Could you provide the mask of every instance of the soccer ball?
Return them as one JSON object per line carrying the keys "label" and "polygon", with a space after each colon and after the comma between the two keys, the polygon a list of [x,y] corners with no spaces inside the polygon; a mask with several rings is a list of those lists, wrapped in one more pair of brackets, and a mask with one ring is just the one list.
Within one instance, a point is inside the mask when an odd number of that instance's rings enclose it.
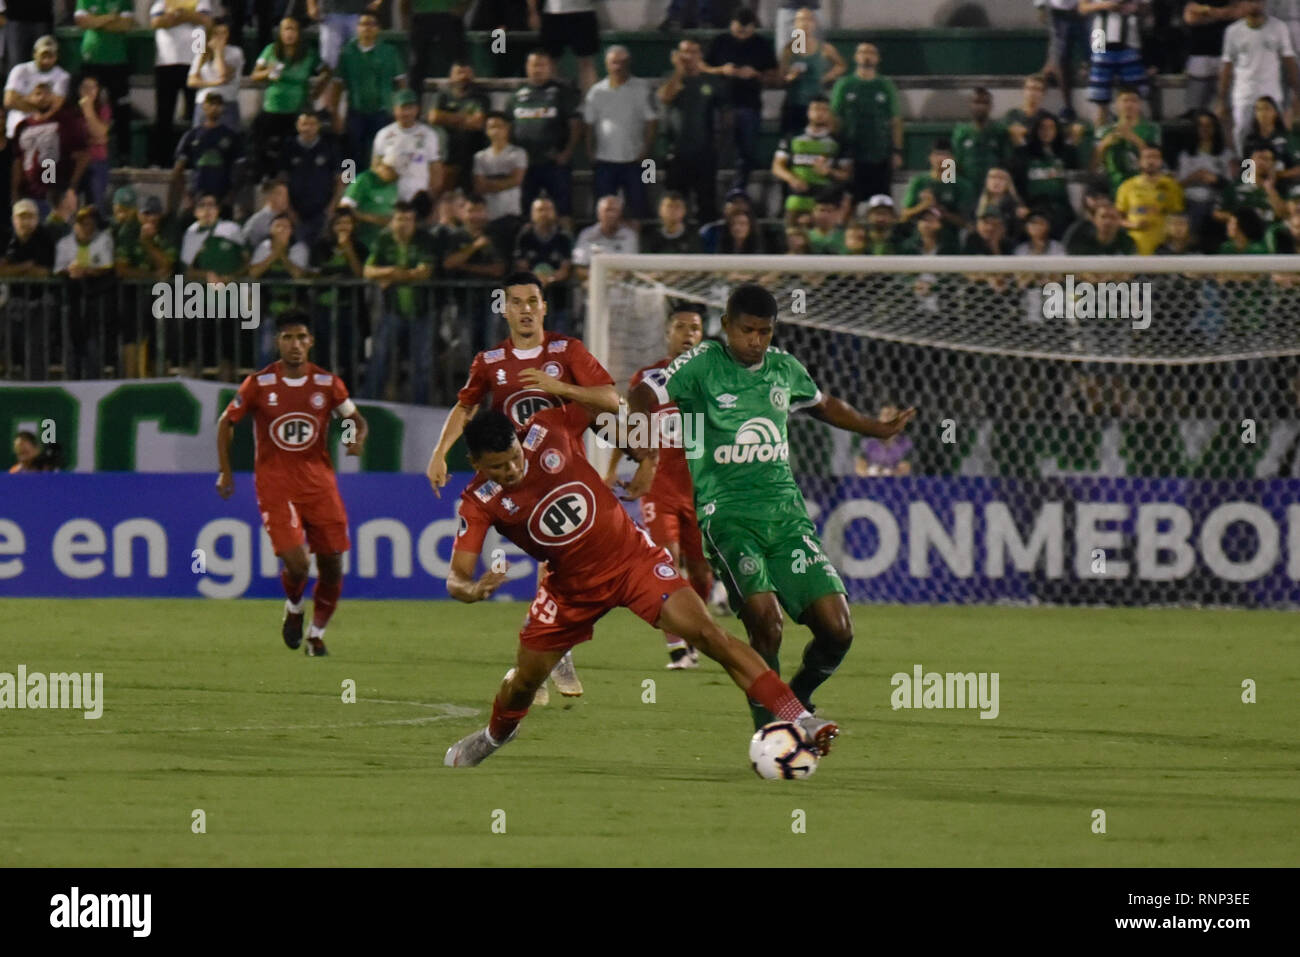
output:
{"label": "soccer ball", "polygon": [[749,748],[749,756],[755,772],[764,779],[800,779],[809,777],[815,772],[818,762],[818,754],[806,732],[796,724],[786,721],[776,721],[763,726],[752,736]]}

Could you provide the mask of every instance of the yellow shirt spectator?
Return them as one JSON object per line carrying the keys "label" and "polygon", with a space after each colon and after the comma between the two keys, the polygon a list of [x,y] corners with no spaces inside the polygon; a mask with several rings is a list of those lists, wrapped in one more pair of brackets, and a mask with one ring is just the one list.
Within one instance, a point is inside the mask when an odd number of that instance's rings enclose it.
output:
{"label": "yellow shirt spectator", "polygon": [[1125,180],[1120,186],[1116,196],[1116,208],[1125,218],[1129,233],[1136,244],[1138,255],[1152,255],[1164,240],[1166,227],[1165,220],[1169,213],[1185,210],[1185,201],[1182,188],[1172,176],[1165,174],[1153,176],[1143,173]]}

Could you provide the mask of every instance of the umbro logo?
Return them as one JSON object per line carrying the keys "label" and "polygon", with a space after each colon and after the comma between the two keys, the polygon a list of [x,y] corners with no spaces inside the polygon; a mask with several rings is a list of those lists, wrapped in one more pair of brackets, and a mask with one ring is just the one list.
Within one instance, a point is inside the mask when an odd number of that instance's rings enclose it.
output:
{"label": "umbro logo", "polygon": [[718,403],[720,408],[725,410],[734,408],[738,400],[737,396],[728,393],[715,397]]}

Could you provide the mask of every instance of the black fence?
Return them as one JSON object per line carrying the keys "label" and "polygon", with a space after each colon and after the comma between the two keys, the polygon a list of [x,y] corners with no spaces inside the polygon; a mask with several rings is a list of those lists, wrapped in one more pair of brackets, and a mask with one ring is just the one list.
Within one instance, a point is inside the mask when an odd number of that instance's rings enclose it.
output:
{"label": "black fence", "polygon": [[354,394],[367,398],[426,404],[449,404],[464,381],[473,355],[508,334],[490,281],[438,281],[381,288],[362,279],[246,280],[223,284],[199,283],[174,277],[166,281],[109,279],[5,279],[0,287],[0,378],[25,381],[184,376],[234,381],[276,360],[275,317],[292,307],[308,312],[315,341],[311,360],[341,376]]}

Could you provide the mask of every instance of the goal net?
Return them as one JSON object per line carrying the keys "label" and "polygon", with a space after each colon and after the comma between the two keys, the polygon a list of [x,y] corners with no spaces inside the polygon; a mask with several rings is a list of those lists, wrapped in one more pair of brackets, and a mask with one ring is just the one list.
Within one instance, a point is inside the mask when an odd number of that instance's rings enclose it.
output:
{"label": "goal net", "polygon": [[790,419],[791,462],[818,527],[854,601],[994,601],[1117,604],[1293,605],[1300,602],[1300,263],[1287,256],[1193,257],[988,257],[656,256],[601,255],[594,257],[586,338],[623,388],[633,371],[664,356],[664,319],[679,304],[700,307],[714,336],[729,292],[741,282],[758,282],[775,294],[779,309],[776,343],[802,360],[822,389],[877,417],[882,408],[916,406],[920,412],[903,439],[883,444],[832,428],[804,414]]}

